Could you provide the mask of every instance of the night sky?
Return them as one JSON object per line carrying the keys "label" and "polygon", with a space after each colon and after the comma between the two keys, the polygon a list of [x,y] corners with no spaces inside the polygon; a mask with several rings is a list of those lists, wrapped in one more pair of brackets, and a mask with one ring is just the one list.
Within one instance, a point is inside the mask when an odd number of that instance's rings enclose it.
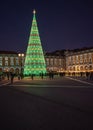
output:
{"label": "night sky", "polygon": [[33,15],[33,9],[35,9],[37,13],[36,12],[36,17],[37,21],[42,44],[44,51],[52,51],[64,49],[71,49],[85,47],[89,47],[93,46],[93,4],[92,0],[85,0],[87,1],[81,0],[53,0],[21,0],[17,1],[13,0],[12,1],[8,0],[4,1],[1,0],[0,3],[0,50],[8,50],[20,52],[25,52],[28,44],[28,42]]}

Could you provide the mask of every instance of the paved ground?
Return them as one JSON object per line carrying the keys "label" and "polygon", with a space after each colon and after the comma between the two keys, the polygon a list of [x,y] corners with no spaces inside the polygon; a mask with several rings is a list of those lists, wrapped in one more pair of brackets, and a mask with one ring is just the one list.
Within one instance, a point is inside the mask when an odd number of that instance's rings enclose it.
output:
{"label": "paved ground", "polygon": [[8,129],[25,130],[35,129],[44,130],[60,130],[58,129],[66,130],[70,129],[71,130],[92,130],[93,128],[93,86],[92,81],[89,85],[90,82],[87,83],[87,81],[82,82],[82,80],[67,78],[57,78],[52,80],[46,79],[42,80],[40,79],[36,79],[32,82],[31,79],[24,79],[20,81],[15,80],[13,84],[12,85],[9,83],[5,83],[8,85],[1,86],[0,89],[0,128],[4,129],[4,128]]}

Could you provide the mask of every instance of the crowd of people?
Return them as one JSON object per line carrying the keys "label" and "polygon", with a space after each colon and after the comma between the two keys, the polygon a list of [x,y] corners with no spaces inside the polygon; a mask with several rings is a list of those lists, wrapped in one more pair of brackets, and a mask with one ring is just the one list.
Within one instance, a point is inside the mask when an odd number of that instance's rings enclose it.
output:
{"label": "crowd of people", "polygon": [[[87,80],[93,80],[93,71],[89,72],[84,72],[74,73],[76,72],[66,74],[65,72],[55,73],[52,71],[49,72],[45,74],[43,73],[41,73],[38,75],[40,79],[41,76],[42,81],[44,77],[48,77],[50,80],[54,79],[55,76],[61,76],[59,77],[68,76],[77,76],[77,75],[82,78],[82,77],[86,77]],[[15,73],[9,72],[11,73],[0,74],[0,81],[5,79],[6,77],[8,81],[9,80],[10,80],[12,85],[14,78],[15,77],[17,77],[19,81],[20,80],[24,78],[24,75],[22,74],[18,74],[16,75]],[[33,74],[32,74],[30,75],[28,76],[30,76],[33,81],[34,79],[37,75]]]}
{"label": "crowd of people", "polygon": [[92,80],[93,80],[93,72],[86,72],[86,75],[87,79]]}
{"label": "crowd of people", "polygon": [[5,79],[12,81],[10,82],[13,83],[14,79],[14,77],[18,77],[18,81],[19,80],[23,78],[23,74],[16,74],[11,72],[9,73],[4,73],[0,74],[0,81],[4,80]]}

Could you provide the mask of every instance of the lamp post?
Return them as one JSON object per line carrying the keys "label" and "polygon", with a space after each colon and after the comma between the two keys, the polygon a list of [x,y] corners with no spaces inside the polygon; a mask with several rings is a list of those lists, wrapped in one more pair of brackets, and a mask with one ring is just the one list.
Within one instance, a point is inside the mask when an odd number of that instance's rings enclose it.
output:
{"label": "lamp post", "polygon": [[20,72],[22,76],[22,73],[23,61],[24,54],[22,53],[20,53],[18,54],[19,58],[19,63],[21,70]]}

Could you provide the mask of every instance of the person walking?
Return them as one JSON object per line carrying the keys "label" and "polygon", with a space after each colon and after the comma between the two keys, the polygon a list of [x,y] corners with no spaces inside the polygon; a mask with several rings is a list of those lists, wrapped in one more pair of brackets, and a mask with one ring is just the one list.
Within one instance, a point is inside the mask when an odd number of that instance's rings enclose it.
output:
{"label": "person walking", "polygon": [[13,84],[14,75],[15,74],[11,73],[11,84]]}
{"label": "person walking", "polygon": [[18,80],[20,80],[20,74],[18,74]]}
{"label": "person walking", "polygon": [[31,74],[31,78],[33,81],[34,77],[34,74]]}
{"label": "person walking", "polygon": [[41,73],[41,77],[43,80],[43,73]]}

